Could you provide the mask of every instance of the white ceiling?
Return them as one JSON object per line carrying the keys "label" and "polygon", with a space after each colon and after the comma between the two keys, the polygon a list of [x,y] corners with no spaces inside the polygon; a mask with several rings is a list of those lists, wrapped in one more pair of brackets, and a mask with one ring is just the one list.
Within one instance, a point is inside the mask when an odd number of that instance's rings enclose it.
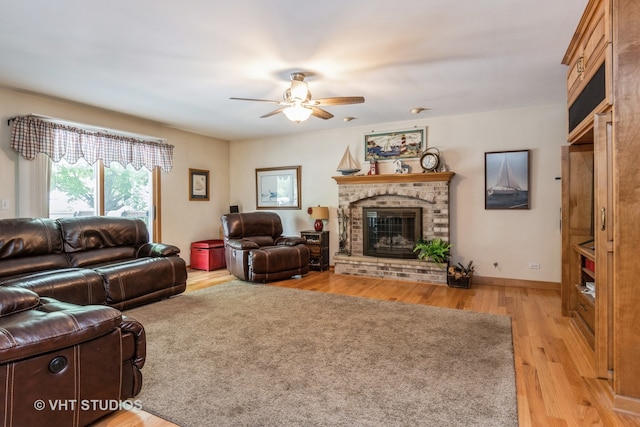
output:
{"label": "white ceiling", "polygon": [[[228,140],[417,119],[409,111],[416,106],[431,109],[420,113],[424,118],[566,102],[565,67],[560,63],[588,0],[337,0],[311,1],[289,0],[116,0],[100,1],[74,0],[0,0],[0,86],[35,92],[147,118],[180,128]],[[258,117],[278,107],[274,104],[228,100],[233,97],[281,100],[292,70],[312,73],[307,79],[314,98],[338,96],[365,96],[365,104],[326,107],[335,117],[327,121],[313,117],[299,125],[288,121],[282,113],[265,119]],[[340,119],[346,115],[358,118],[348,123]]]}

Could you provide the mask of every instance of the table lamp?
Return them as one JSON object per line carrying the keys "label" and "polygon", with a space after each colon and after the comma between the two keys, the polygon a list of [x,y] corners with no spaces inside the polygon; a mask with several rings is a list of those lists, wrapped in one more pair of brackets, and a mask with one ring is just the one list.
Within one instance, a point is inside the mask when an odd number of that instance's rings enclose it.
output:
{"label": "table lamp", "polygon": [[329,217],[329,211],[328,207],[316,206],[318,207],[309,207],[308,211],[312,218],[316,220],[314,226],[315,231],[319,232],[323,230],[323,220],[327,220]]}

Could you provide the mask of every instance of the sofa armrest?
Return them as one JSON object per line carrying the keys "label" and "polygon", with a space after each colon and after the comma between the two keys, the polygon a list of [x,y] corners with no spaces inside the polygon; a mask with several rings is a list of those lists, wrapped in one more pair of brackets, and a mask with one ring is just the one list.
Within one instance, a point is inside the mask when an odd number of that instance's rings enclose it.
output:
{"label": "sofa armrest", "polygon": [[293,246],[295,246],[301,244],[306,244],[306,240],[304,238],[295,236],[281,236],[276,239],[275,242],[276,245]]}
{"label": "sofa armrest", "polygon": [[256,243],[252,241],[244,239],[228,239],[226,244],[231,248],[239,250],[243,250],[258,249],[259,245]]}
{"label": "sofa armrest", "polygon": [[148,257],[161,257],[176,256],[180,253],[180,249],[176,246],[167,244],[159,243],[146,243],[139,248],[137,254],[137,258]]}
{"label": "sofa armrest", "polygon": [[[146,337],[144,328],[141,323],[129,316],[123,314],[120,328],[123,334],[129,333],[134,337],[133,344],[134,347],[131,353],[133,354],[132,363],[140,370],[144,365],[146,357]],[[126,354],[126,351],[122,352]]]}
{"label": "sofa armrest", "polygon": [[8,316],[17,313],[35,308],[39,305],[40,299],[38,294],[28,289],[6,286],[0,286],[0,317]]}

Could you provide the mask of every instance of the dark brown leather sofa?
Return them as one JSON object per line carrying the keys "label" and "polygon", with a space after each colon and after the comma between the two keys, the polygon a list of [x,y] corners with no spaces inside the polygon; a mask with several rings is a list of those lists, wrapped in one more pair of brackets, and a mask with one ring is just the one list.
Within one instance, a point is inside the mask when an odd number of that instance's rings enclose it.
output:
{"label": "dark brown leather sofa", "polygon": [[117,409],[136,407],[136,401],[123,401],[138,395],[142,385],[141,369],[146,358],[146,343],[143,325],[118,311],[166,298],[184,291],[186,286],[186,266],[176,246],[148,242],[148,232],[144,222],[137,219],[108,217],[82,217],[59,219],[0,219],[0,379],[4,385],[0,390],[4,404],[0,408],[0,424],[6,426],[84,426]]}
{"label": "dark brown leather sofa", "polygon": [[31,289],[39,295],[77,304],[105,304],[121,310],[170,297],[185,291],[187,274],[185,261],[178,256],[179,251],[177,247],[160,243],[149,243],[148,231],[144,222],[138,219],[115,217],[77,217],[56,219],[40,218],[36,219],[26,218],[0,220],[0,286],[11,286]]}
{"label": "dark brown leather sofa", "polygon": [[281,220],[278,214],[271,212],[251,212],[247,213],[232,213],[221,216],[224,236],[226,266],[230,273],[243,280],[254,282],[264,282],[287,279],[297,275],[303,275],[308,273],[310,252],[304,239],[300,237],[288,237],[282,236],[283,230]]}

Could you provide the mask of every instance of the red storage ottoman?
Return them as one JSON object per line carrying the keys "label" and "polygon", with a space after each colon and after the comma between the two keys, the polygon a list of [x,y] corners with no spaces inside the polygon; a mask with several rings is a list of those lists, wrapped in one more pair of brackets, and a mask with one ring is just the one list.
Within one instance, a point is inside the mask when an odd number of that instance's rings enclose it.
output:
{"label": "red storage ottoman", "polygon": [[196,269],[209,271],[224,268],[226,267],[224,249],[224,244],[223,240],[215,239],[217,240],[206,240],[194,242],[191,245],[191,268]]}

